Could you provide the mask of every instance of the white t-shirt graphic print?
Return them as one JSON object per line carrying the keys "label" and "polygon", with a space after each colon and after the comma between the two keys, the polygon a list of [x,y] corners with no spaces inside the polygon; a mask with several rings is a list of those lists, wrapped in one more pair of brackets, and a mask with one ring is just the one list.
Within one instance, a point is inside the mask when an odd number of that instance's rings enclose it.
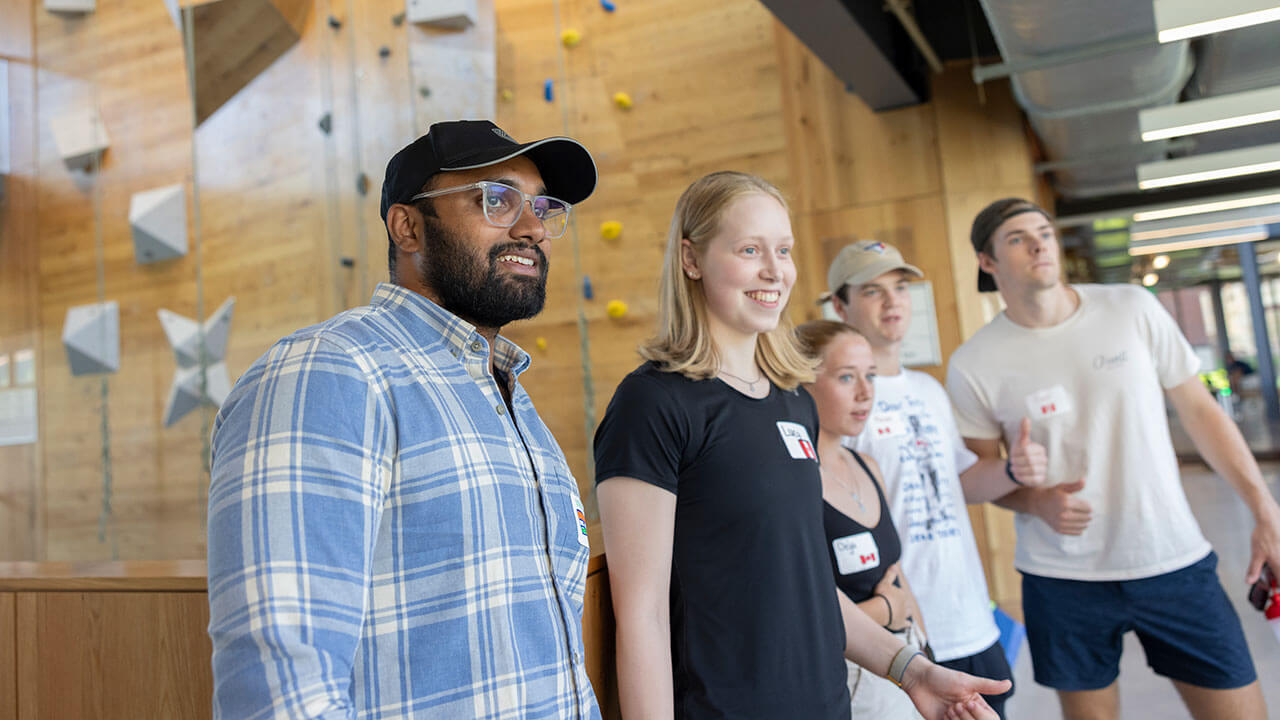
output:
{"label": "white t-shirt graphic print", "polygon": [[928,374],[906,369],[897,376],[878,376],[874,381],[876,400],[864,431],[855,438],[846,438],[847,445],[874,458],[884,474],[886,500],[902,543],[902,567],[919,603],[936,657],[942,661],[966,657],[988,648],[1000,635],[992,617],[983,568],[977,550],[958,475],[976,462],[976,456],[963,445],[955,426],[950,404],[941,385]]}

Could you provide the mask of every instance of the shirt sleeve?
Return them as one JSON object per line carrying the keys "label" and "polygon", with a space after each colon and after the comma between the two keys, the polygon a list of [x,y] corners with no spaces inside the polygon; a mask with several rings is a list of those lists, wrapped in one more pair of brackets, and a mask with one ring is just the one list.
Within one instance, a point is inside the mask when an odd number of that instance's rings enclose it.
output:
{"label": "shirt sleeve", "polygon": [[395,431],[385,399],[371,382],[372,368],[360,368],[358,356],[313,337],[282,341],[241,378],[219,414],[213,433],[208,528],[210,634],[213,646],[214,716],[219,718],[298,717],[348,720],[354,717],[351,688],[353,665],[364,620],[375,540],[394,457]]}
{"label": "shirt sleeve", "polygon": [[631,374],[620,383],[595,434],[594,445],[597,483],[616,477],[631,477],[676,493],[684,449],[690,438],[690,426],[687,415],[666,389],[654,380],[641,375]]}
{"label": "shirt sleeve", "polygon": [[1139,296],[1141,313],[1147,341],[1157,372],[1160,384],[1166,390],[1177,386],[1198,373],[1200,368],[1200,360],[1171,315],[1151,292],[1135,287],[1134,292]]}
{"label": "shirt sleeve", "polygon": [[986,401],[985,396],[974,380],[960,365],[954,356],[948,366],[946,388],[954,414],[955,427],[961,436],[978,439],[1000,439],[1003,435],[1003,429],[990,406]]}

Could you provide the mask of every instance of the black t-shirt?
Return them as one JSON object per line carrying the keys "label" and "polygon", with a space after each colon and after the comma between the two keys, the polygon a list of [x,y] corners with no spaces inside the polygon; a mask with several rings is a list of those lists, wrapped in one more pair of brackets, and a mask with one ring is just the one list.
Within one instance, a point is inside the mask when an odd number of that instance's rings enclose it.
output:
{"label": "black t-shirt", "polygon": [[850,449],[849,451],[872,480],[875,487],[880,509],[880,516],[875,528],[868,528],[824,501],[823,506],[824,524],[828,553],[837,587],[856,603],[866,600],[872,596],[875,588],[887,571],[901,556],[901,543],[891,517],[889,508],[879,484],[858,454]]}
{"label": "black t-shirt", "polygon": [[813,441],[817,434],[817,413],[812,399],[805,391],[785,391],[773,386],[765,399],[750,399],[718,380],[693,381],[646,363],[625,378],[617,390],[595,435],[597,482],[626,475],[677,494],[673,544],[670,612],[676,718],[848,718],[850,710],[843,657],[844,633],[823,534],[821,483]]}

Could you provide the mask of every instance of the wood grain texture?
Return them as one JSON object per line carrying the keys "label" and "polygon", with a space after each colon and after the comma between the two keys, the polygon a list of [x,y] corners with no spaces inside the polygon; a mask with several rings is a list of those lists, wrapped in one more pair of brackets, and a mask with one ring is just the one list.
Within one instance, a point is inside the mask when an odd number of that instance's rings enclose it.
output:
{"label": "wood grain texture", "polygon": [[605,556],[592,557],[584,594],[583,641],[588,675],[604,720],[615,720],[621,717],[615,657],[616,626],[613,617],[608,571]]}
{"label": "wood grain texture", "polygon": [[[976,292],[977,260],[970,238],[970,227],[976,214],[991,201],[1009,196],[1035,199],[1038,195],[1030,144],[1008,82],[985,83],[981,97],[971,81],[968,64],[952,63],[933,83],[945,212],[945,233],[954,284],[954,316],[961,340],[969,338],[1001,310],[998,294]],[[1021,580],[1013,565],[1016,539],[1012,512],[989,503],[969,508],[992,599],[1016,617],[1021,617]]]}
{"label": "wood grain texture", "polygon": [[19,716],[25,720],[166,718],[176,720],[198,720],[211,717],[212,674],[209,662],[211,647],[207,634],[208,607],[205,593],[91,592],[17,593]]}
{"label": "wood grain texture", "polygon": [[204,591],[207,587],[207,567],[205,561],[119,561],[111,562],[0,562],[0,591],[79,591],[102,590],[137,591]]}
{"label": "wood grain texture", "polygon": [[16,632],[16,595],[10,592],[0,592],[0,720],[17,720],[18,716],[17,655]]}

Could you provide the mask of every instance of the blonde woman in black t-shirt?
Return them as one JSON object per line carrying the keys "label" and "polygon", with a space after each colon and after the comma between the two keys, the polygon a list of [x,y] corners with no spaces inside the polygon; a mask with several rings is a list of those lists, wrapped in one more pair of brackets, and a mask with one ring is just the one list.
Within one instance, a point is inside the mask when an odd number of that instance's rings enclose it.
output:
{"label": "blonde woman in black t-shirt", "polygon": [[790,254],[795,243],[784,199],[769,182],[744,173],[719,172],[696,181],[679,199],[670,228],[661,280],[658,334],[640,349],[646,362],[621,382],[595,435],[598,492],[617,629],[617,664],[621,710],[627,719],[700,718],[849,718],[849,705],[842,656],[898,681],[929,720],[986,718],[980,692],[998,694],[1009,686],[939,667],[873,621],[836,588],[825,555],[821,513],[821,483],[814,444],[819,424],[812,400],[798,385],[812,380],[812,365],[800,351],[785,312],[797,270]]}
{"label": "blonde woman in black t-shirt", "polygon": [[[874,401],[875,364],[870,345],[864,337],[845,323],[821,320],[800,325],[796,332],[803,349],[818,365],[814,382],[804,385],[815,400],[820,426],[817,443],[821,464],[823,520],[827,551],[837,588],[872,619],[916,647],[927,648],[922,616],[909,584],[900,570],[901,544],[884,496],[879,467],[873,459],[842,446],[842,438],[862,433]],[[921,717],[908,696],[891,683],[849,662],[847,668],[853,718],[882,718],[886,720],[917,720]]]}

